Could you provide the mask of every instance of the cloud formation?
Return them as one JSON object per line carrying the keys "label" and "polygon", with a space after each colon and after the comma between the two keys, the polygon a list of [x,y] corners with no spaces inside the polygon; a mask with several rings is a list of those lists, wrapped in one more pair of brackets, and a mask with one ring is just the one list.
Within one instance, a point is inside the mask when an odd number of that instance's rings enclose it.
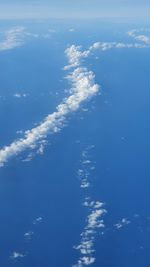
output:
{"label": "cloud formation", "polygon": [[127,48],[125,49],[129,48],[127,49],[132,48],[136,48],[138,49],[145,48],[148,46],[137,43],[130,43],[114,42],[97,42],[93,44],[89,49],[92,53],[95,49],[96,50],[106,51],[112,49],[122,49]]}
{"label": "cloud formation", "polygon": [[[68,62],[67,66],[64,67],[64,70],[68,70],[70,71],[67,77],[68,81],[71,85],[70,94],[62,103],[57,106],[56,111],[49,115],[36,127],[32,129],[25,132],[24,138],[19,139],[15,141],[11,144],[0,149],[0,166],[3,166],[8,160],[11,157],[18,154],[26,149],[34,149],[36,145],[40,145],[42,139],[46,138],[48,134],[57,132],[61,130],[67,117],[70,113],[75,112],[80,106],[83,102],[89,99],[96,94],[99,90],[99,85],[95,83],[95,77],[94,73],[81,65],[82,61],[90,55],[92,55],[95,50],[99,50],[104,51],[111,49],[139,48],[144,48],[149,47],[148,44],[133,43],[129,43],[105,42],[96,42],[86,50],[82,50],[81,46],[77,46],[73,45],[67,48],[65,52]],[[10,49],[22,45],[23,41],[23,36],[31,36],[32,34],[25,32],[24,28],[20,27],[16,27],[15,29],[8,31],[6,35],[6,39],[4,43],[0,45],[0,50]],[[128,34],[133,37],[135,36],[139,40],[144,38],[135,35],[135,30],[131,30]],[[83,184],[80,187],[87,188],[90,184],[86,181],[86,178],[82,180]],[[42,153],[44,148],[38,151]]]}
{"label": "cloud formation", "polygon": [[119,230],[120,229],[125,226],[131,223],[127,218],[123,218],[121,221],[116,224],[115,223],[115,228]]}
{"label": "cloud formation", "polygon": [[29,231],[24,234],[24,239],[27,240],[31,240],[34,234],[34,232],[33,231]]}
{"label": "cloud formation", "polygon": [[14,27],[10,29],[5,31],[4,34],[4,40],[2,41],[0,41],[0,51],[10,50],[21,46],[25,43],[24,42],[25,37],[33,37],[37,38],[38,36],[37,34],[33,34],[26,31],[24,27]]}
{"label": "cloud formation", "polygon": [[[70,95],[57,106],[56,111],[49,115],[36,127],[25,132],[24,138],[21,138],[0,150],[0,166],[3,166],[12,156],[17,155],[26,149],[33,149],[40,144],[40,148],[36,152],[42,154],[44,147],[43,139],[47,137],[48,134],[57,132],[61,130],[68,115],[73,112],[79,109],[82,103],[95,95],[99,90],[99,86],[95,82],[95,77],[94,73],[86,68],[81,66],[82,60],[86,58],[96,50],[106,51],[110,49],[133,48],[144,48],[148,45],[138,44],[139,43],[128,44],[113,42],[98,42],[90,46],[88,50],[82,51],[81,47],[73,45],[71,47],[67,48],[65,52],[68,59],[68,65],[63,70],[70,70],[70,72],[67,76],[68,82],[71,84]],[[85,226],[81,234],[81,239],[79,245],[73,247],[79,252],[79,257],[74,267],[79,267],[88,266],[94,263],[96,259],[94,255],[95,249],[94,249],[97,230],[105,227],[104,222],[102,218],[106,211],[102,202],[93,200],[90,196],[84,198],[83,206],[87,208],[88,214],[85,221]],[[95,169],[91,161],[88,156],[88,149],[82,152],[82,168],[78,170],[78,175],[80,182],[80,187],[87,192],[87,191],[90,186],[90,170]],[[17,47],[23,44],[21,32],[25,30],[17,29],[15,31],[9,32],[8,36],[2,50],[13,49],[11,48]],[[124,218],[114,226],[119,229],[131,222]],[[10,258],[16,259],[25,257],[26,255],[15,251]],[[38,217],[33,222],[33,224],[38,224],[43,221],[43,217]],[[34,232],[25,232],[24,238],[30,239]],[[146,37],[136,36],[136,40],[141,40],[145,43],[147,42],[145,38]],[[18,94],[16,97],[20,97]]]}
{"label": "cloud formation", "polygon": [[5,31],[4,36],[5,36],[4,40],[0,42],[0,51],[2,51],[12,49],[23,45],[24,42],[23,41],[25,32],[25,28],[23,27],[16,27],[14,28],[13,28],[9,30]]}
{"label": "cloud formation", "polygon": [[142,29],[136,30],[138,29],[134,29],[130,31],[128,31],[128,35],[138,41],[145,43],[145,46],[150,46],[150,29],[140,28]]}
{"label": "cloud formation", "polygon": [[26,255],[22,253],[14,251],[10,257],[12,259],[24,258]]}
{"label": "cloud formation", "polygon": [[23,93],[24,94],[20,93],[15,93],[13,96],[16,98],[23,98],[27,97],[27,94]]}
{"label": "cloud formation", "polygon": [[70,68],[77,67],[81,64],[81,60],[84,58],[87,58],[89,56],[90,52],[89,50],[85,51],[81,51],[81,46],[77,46],[74,45],[70,46],[70,47],[66,49],[65,53],[68,59],[68,63],[69,63],[68,65],[64,67],[64,70],[69,70]]}
{"label": "cloud formation", "polygon": [[[94,81],[95,76],[93,72],[86,69],[88,68],[78,67],[71,72],[67,77],[68,80],[71,85],[70,96],[63,101],[62,103],[57,106],[56,111],[46,117],[40,125],[32,129],[25,132],[25,137],[20,139],[5,147],[0,150],[0,166],[2,166],[6,163],[8,159],[14,155],[18,155],[21,152],[28,148],[33,149],[36,147],[36,144],[46,137],[50,133],[55,133],[61,130],[64,125],[64,122],[68,114],[77,110],[83,102],[87,100],[97,93],[100,87]],[[70,49],[70,58],[69,62],[76,64],[76,59],[80,57],[74,55],[74,49],[72,53],[72,46]],[[82,58],[82,52],[81,55]]]}
{"label": "cloud formation", "polygon": [[34,225],[38,224],[43,222],[43,218],[41,217],[37,217],[33,222]]}
{"label": "cloud formation", "polygon": [[[93,147],[94,146],[89,146],[82,152],[81,163],[81,167],[77,172],[80,183],[80,187],[84,190],[86,190],[86,195],[84,199],[83,205],[87,210],[88,214],[85,221],[85,226],[82,233],[80,235],[81,237],[80,244],[76,246],[73,248],[79,252],[79,257],[76,264],[72,266],[75,267],[81,267],[88,266],[92,264],[96,261],[96,259],[94,255],[95,249],[94,250],[95,243],[95,239],[97,232],[97,230],[105,227],[104,222],[102,218],[106,211],[104,208],[104,203],[97,201],[91,200],[90,192],[88,198],[87,195],[87,190],[90,186],[91,168],[92,165],[93,167],[93,162],[91,161],[89,157],[89,153]],[[87,186],[83,186],[85,182],[89,185]]]}

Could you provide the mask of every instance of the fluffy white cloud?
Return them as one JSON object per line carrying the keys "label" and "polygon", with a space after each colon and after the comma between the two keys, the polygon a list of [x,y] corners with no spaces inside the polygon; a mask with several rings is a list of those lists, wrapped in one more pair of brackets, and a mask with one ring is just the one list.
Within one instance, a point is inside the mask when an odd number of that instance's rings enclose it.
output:
{"label": "fluffy white cloud", "polygon": [[[88,70],[86,67],[81,67],[82,60],[86,58],[96,50],[98,49],[103,51],[114,48],[118,49],[125,48],[144,48],[148,46],[147,44],[140,44],[138,43],[128,44],[113,42],[97,42],[92,45],[88,50],[82,51],[81,47],[73,45],[66,49],[65,53],[68,59],[68,65],[63,69],[68,70],[73,68],[72,72],[67,76],[67,78],[71,85],[70,96],[63,101],[56,109],[54,113],[48,115],[40,125],[32,129],[25,132],[25,137],[15,141],[10,145],[5,147],[0,150],[0,165],[2,166],[11,156],[16,155],[24,150],[28,148],[35,148],[36,144],[46,137],[50,133],[54,133],[60,131],[64,124],[66,118],[70,112],[76,111],[82,103],[94,95],[99,91],[99,86],[95,82],[95,76],[93,72]],[[25,32],[24,28],[18,27],[11,30],[6,33],[6,38],[5,42],[0,44],[0,50],[9,49],[21,45],[23,41],[22,38],[25,35],[32,35],[29,33]],[[140,39],[144,39],[143,36],[138,37],[135,32],[135,30],[128,32],[129,36],[135,37]],[[88,185],[84,180],[83,187],[87,187]],[[41,146],[41,153],[43,152],[43,148]],[[21,97],[18,94],[17,97]]]}
{"label": "fluffy white cloud", "polygon": [[57,108],[55,112],[47,116],[42,123],[38,126],[32,129],[25,132],[25,137],[18,140],[0,150],[0,166],[2,166],[11,156],[16,155],[24,150],[28,148],[35,148],[37,142],[45,138],[50,132],[53,133],[58,132],[63,127],[66,116],[71,112],[76,111],[84,101],[88,99],[97,93],[99,89],[99,87],[94,81],[95,76],[94,76],[93,72],[89,71],[85,68],[76,68],[73,72],[69,74],[67,78],[72,86],[70,91],[71,95],[62,102]]}
{"label": "fluffy white cloud", "polygon": [[90,202],[86,199],[84,203],[84,206],[89,208],[91,211],[87,218],[87,223],[81,235],[81,241],[79,245],[74,247],[74,248],[80,252],[80,257],[76,265],[74,265],[74,267],[85,266],[90,265],[96,261],[95,257],[93,257],[94,249],[94,241],[96,233],[97,228],[101,228],[105,227],[104,224],[103,220],[101,220],[101,218],[106,212],[106,210],[102,208],[104,204],[98,201],[92,201]]}
{"label": "fluffy white cloud", "polygon": [[75,267],[79,267],[88,266],[94,263],[95,262],[95,258],[94,257],[90,257],[89,255],[89,257],[85,256],[83,257],[81,257],[76,265],[73,266]]}
{"label": "fluffy white cloud", "polygon": [[[95,239],[97,232],[98,229],[103,228],[105,227],[104,222],[101,217],[107,212],[104,208],[104,203],[97,201],[91,200],[90,194],[89,196],[84,198],[83,206],[87,208],[88,212],[88,216],[86,218],[86,224],[84,228],[82,233],[80,235],[81,237],[80,244],[74,247],[78,252],[79,250],[79,258],[76,264],[72,266],[75,267],[81,267],[88,266],[92,264],[96,261],[96,258],[93,256],[95,251],[94,247],[95,243]],[[95,147],[93,146],[88,146],[82,153],[80,164],[83,167],[78,170],[78,177],[80,181],[81,187],[86,188],[86,185],[90,185],[89,180],[91,175],[90,170],[90,166],[94,164],[93,163],[89,156],[89,154],[90,150]]]}
{"label": "fluffy white cloud", "polygon": [[68,59],[68,63],[69,63],[68,65],[64,67],[64,70],[69,70],[70,68],[77,67],[80,65],[81,61],[81,59],[88,57],[88,56],[90,52],[89,50],[85,51],[81,51],[81,46],[77,46],[73,45],[68,48],[67,48],[65,52]]}
{"label": "fluffy white cloud", "polygon": [[102,217],[101,216],[106,212],[104,209],[95,209],[97,210],[92,210],[91,214],[88,216],[88,222],[87,229],[93,229],[97,228],[104,227],[103,221],[98,219]]}
{"label": "fluffy white cloud", "polygon": [[90,183],[86,180],[88,179],[82,179],[81,184],[81,186],[80,187],[85,189],[86,188],[90,187]]}

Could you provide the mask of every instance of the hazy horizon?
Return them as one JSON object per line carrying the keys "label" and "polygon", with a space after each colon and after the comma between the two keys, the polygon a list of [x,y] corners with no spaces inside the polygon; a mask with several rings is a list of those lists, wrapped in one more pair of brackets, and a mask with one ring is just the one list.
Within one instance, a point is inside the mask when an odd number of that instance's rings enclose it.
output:
{"label": "hazy horizon", "polygon": [[26,1],[22,0],[21,4],[18,0],[13,1],[7,0],[1,0],[0,7],[0,19],[38,19],[57,18],[55,19],[64,18],[75,18],[79,19],[80,18],[84,19],[91,18],[122,18],[145,19],[149,19],[150,4],[147,0],[141,1],[135,1],[123,0],[86,0],[88,1],[82,0],[82,2],[78,0],[73,2],[68,0],[60,1],[61,0],[51,1],[43,0],[42,2],[38,0]]}

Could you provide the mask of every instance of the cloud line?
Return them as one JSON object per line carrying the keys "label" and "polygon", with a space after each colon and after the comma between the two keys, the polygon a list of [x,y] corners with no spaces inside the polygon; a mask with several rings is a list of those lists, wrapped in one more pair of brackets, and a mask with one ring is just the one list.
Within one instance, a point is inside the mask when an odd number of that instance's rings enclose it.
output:
{"label": "cloud line", "polygon": [[75,112],[80,106],[83,102],[89,99],[96,94],[99,90],[99,85],[94,82],[95,77],[94,73],[86,68],[78,67],[68,74],[67,78],[71,85],[70,96],[63,101],[62,103],[57,106],[56,111],[46,117],[40,125],[32,129],[25,132],[24,138],[20,138],[19,140],[15,141],[8,146],[6,146],[0,150],[0,166],[3,166],[12,156],[17,155],[23,151],[30,148],[31,149],[35,148],[37,143],[41,140],[47,137],[48,133],[55,133],[61,130],[64,124],[66,118],[71,112]]}
{"label": "cloud line", "polygon": [[[96,260],[94,253],[95,253],[95,240],[97,235],[97,231],[104,228],[105,227],[104,222],[102,218],[106,213],[107,212],[104,208],[104,203],[102,202],[93,200],[91,197],[90,191],[89,191],[91,183],[90,180],[92,175],[91,172],[92,171],[94,166],[92,161],[90,160],[89,156],[90,156],[89,152],[95,147],[93,146],[88,146],[82,153],[81,160],[81,164],[80,168],[77,173],[77,176],[80,182],[80,186],[83,191],[84,195],[83,205],[87,210],[87,216],[85,220],[85,226],[80,236],[81,237],[80,242],[78,245],[73,247],[74,249],[78,251],[79,256],[76,264],[71,267],[80,267],[89,266],[93,264]],[[82,185],[86,183],[87,187]]]}
{"label": "cloud line", "polygon": [[[25,132],[25,136],[0,149],[0,166],[3,166],[12,156],[17,155],[23,151],[27,149],[34,149],[38,143],[43,139],[47,137],[47,135],[51,133],[55,133],[61,130],[67,117],[70,113],[74,112],[79,108],[82,103],[89,99],[96,94],[97,94],[100,88],[98,84],[95,83],[95,76],[93,72],[88,70],[87,67],[82,67],[82,61],[89,56],[92,55],[95,50],[99,50],[104,51],[114,48],[114,49],[133,48],[145,48],[150,46],[146,43],[142,44],[138,43],[129,44],[113,42],[97,42],[84,51],[81,46],[77,46],[73,45],[67,48],[65,52],[66,56],[68,60],[68,65],[64,67],[65,72],[69,70],[69,74],[67,76],[68,81],[71,85],[70,94],[64,101],[57,106],[56,111],[49,115],[36,127],[32,129]],[[23,44],[23,36],[31,36],[38,37],[26,32],[23,27],[17,27],[6,32],[6,40],[0,44],[0,50],[5,50],[14,48],[19,46]],[[139,36],[136,35],[136,31],[132,30],[127,34],[139,40],[140,40]],[[86,186],[86,180],[82,187]]]}
{"label": "cloud line", "polygon": [[[98,93],[100,89],[99,85],[95,83],[95,76],[93,72],[89,71],[87,67],[82,67],[83,60],[90,56],[96,50],[106,51],[112,49],[126,49],[135,48],[140,49],[150,47],[150,37],[142,34],[137,34],[138,30],[133,30],[127,33],[137,41],[143,42],[144,44],[139,43],[105,42],[97,42],[90,46],[87,50],[83,51],[81,46],[72,45],[66,49],[65,53],[68,60],[68,65],[64,67],[64,71],[70,71],[66,78],[71,86],[68,97],[66,98],[57,106],[55,111],[47,116],[39,125],[25,132],[24,138],[21,138],[11,143],[11,144],[0,149],[0,167],[4,166],[10,158],[17,155],[27,149],[35,149],[40,143],[39,153],[43,153],[43,139],[47,137],[50,134],[57,133],[64,127],[66,119],[72,112],[76,112],[84,102],[90,99]],[[81,167],[78,171],[78,177],[80,181],[80,186],[82,190],[84,190],[86,196],[84,198],[83,205],[87,210],[88,214],[85,220],[85,225],[81,234],[80,243],[73,248],[78,251],[79,255],[77,262],[73,267],[82,267],[92,265],[96,260],[94,255],[95,251],[95,240],[97,235],[97,231],[105,227],[103,217],[106,213],[103,202],[93,200],[90,195],[87,190],[90,188],[90,171],[93,168],[92,163],[88,156],[88,151],[92,148],[90,147],[83,151],[81,163]],[[0,51],[12,49],[23,45],[25,36],[31,36],[21,27],[17,27],[17,28],[7,31],[5,35],[6,39],[0,43]],[[125,218],[124,218],[115,225],[115,229],[120,229],[131,222]],[[10,257],[14,259],[26,257],[24,254],[14,251]],[[30,239],[33,234],[31,231],[25,233],[24,237]],[[41,222],[42,218],[40,217],[35,220],[34,224]],[[15,97],[20,97],[20,95],[16,93]]]}

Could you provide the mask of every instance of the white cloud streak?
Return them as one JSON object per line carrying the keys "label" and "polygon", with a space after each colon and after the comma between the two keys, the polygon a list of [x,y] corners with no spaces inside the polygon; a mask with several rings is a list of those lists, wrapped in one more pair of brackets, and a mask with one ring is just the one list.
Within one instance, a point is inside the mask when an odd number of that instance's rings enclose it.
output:
{"label": "white cloud streak", "polygon": [[94,246],[94,242],[97,231],[97,229],[103,228],[105,227],[104,222],[101,218],[106,212],[106,211],[103,207],[104,205],[105,204],[98,201],[93,201],[88,203],[86,200],[86,204],[85,206],[90,210],[90,214],[88,216],[86,220],[86,225],[83,232],[81,234],[81,240],[79,245],[78,246],[74,246],[74,249],[78,250],[80,254],[79,261],[78,259],[77,264],[73,265],[73,267],[81,267],[90,265],[95,262],[96,258],[92,255],[95,251]]}
{"label": "white cloud streak", "polygon": [[[95,82],[95,76],[93,72],[88,70],[86,67],[81,67],[82,60],[86,58],[96,50],[105,51],[111,49],[138,48],[143,48],[148,47],[148,40],[144,35],[134,36],[136,32],[130,32],[129,35],[139,41],[143,41],[144,44],[135,43],[131,44],[112,42],[97,42],[90,46],[88,50],[82,51],[80,46],[71,45],[73,46],[67,48],[65,52],[68,59],[68,65],[64,67],[64,70],[71,70],[67,77],[68,80],[71,85],[70,94],[62,103],[57,106],[56,111],[49,115],[36,127],[25,132],[25,136],[13,142],[0,150],[0,166],[2,166],[13,156],[18,154],[27,149],[33,149],[40,143],[41,145],[37,153],[43,153],[44,148],[42,143],[48,134],[57,132],[61,130],[67,117],[69,114],[78,110],[82,103],[94,96],[99,90],[99,86]],[[73,247],[79,251],[80,255],[74,267],[82,267],[91,265],[95,262],[94,251],[95,240],[98,229],[106,227],[102,218],[106,211],[104,208],[104,203],[95,200],[90,201],[90,197],[84,199],[83,205],[88,209],[88,213],[85,226],[81,235],[80,245]],[[28,34],[24,32],[24,28],[17,28],[6,33],[6,40],[0,43],[0,50],[6,50],[21,46],[23,43],[23,36]],[[80,180],[81,189],[88,190],[90,183],[89,179],[90,171],[95,166],[91,166],[92,162],[88,157],[88,149],[82,153],[82,168],[78,172],[78,176]],[[117,230],[130,223],[125,217],[115,226]],[[24,257],[25,255],[14,251],[11,257],[15,259]],[[33,225],[42,222],[42,216],[34,220]],[[25,233],[25,238],[31,237],[31,233]],[[19,95],[15,96],[19,98]]]}
{"label": "white cloud streak", "polygon": [[133,38],[137,41],[140,41],[144,43],[145,44],[137,43],[132,43],[114,42],[95,42],[89,49],[89,53],[94,51],[97,50],[106,51],[112,49],[132,49],[130,48],[137,49],[141,49],[145,48],[150,47],[150,36],[142,34],[138,34],[141,32],[146,32],[150,34],[150,29],[142,29],[138,30],[134,29],[127,33],[128,35],[129,36]]}
{"label": "white cloud streak", "polygon": [[0,51],[10,50],[15,48],[20,47],[24,45],[24,41],[25,37],[33,37],[37,38],[38,36],[37,34],[33,34],[26,31],[24,27],[14,27],[4,32],[4,40],[0,41]]}
{"label": "white cloud streak", "polygon": [[[81,267],[88,266],[92,264],[96,261],[96,259],[94,255],[95,250],[94,247],[95,243],[95,239],[97,232],[98,229],[103,228],[105,227],[104,222],[102,218],[106,211],[104,208],[104,203],[97,201],[91,200],[91,196],[87,197],[87,195],[84,199],[83,206],[87,208],[88,212],[88,214],[86,218],[85,226],[80,236],[81,236],[80,244],[74,247],[79,253],[79,257],[76,264],[72,266],[75,267]],[[86,191],[87,193],[87,186],[83,187],[83,181],[85,180],[87,181],[85,182],[90,184],[89,181],[91,174],[91,165],[93,165],[93,163],[89,158],[89,152],[93,147],[94,146],[86,148],[82,153],[81,163],[81,167],[78,171],[78,177],[80,181],[80,187],[85,190],[86,189],[85,193]]]}
{"label": "white cloud streak", "polygon": [[130,44],[126,43],[118,42],[119,43],[115,42],[97,42],[95,43],[91,46],[89,50],[92,52],[95,50],[97,50],[106,51],[112,49],[126,49],[124,48],[129,49],[133,48],[140,49],[145,48],[148,46],[137,43],[128,43]]}
{"label": "white cloud streak", "polygon": [[[67,115],[77,110],[83,102],[90,98],[98,92],[99,87],[94,81],[95,76],[92,71],[88,71],[87,68],[78,67],[71,72],[67,77],[68,80],[71,84],[70,96],[63,101],[60,105],[58,105],[55,112],[47,116],[42,123],[38,126],[32,129],[25,132],[25,137],[20,139],[5,147],[0,150],[0,166],[3,166],[8,160],[8,159],[14,155],[18,155],[21,152],[28,148],[32,149],[36,147],[37,142],[42,140],[44,138],[50,133],[55,133],[61,130]],[[75,57],[74,50],[72,54],[70,51],[70,62],[74,63],[72,59],[73,57],[75,63],[77,57],[79,60],[79,56]],[[72,46],[70,49],[72,50]]]}
{"label": "white cloud streak", "polygon": [[[76,111],[80,106],[83,102],[89,99],[96,94],[99,90],[99,86],[95,82],[95,76],[93,72],[88,70],[86,67],[81,67],[82,60],[86,58],[90,55],[96,50],[106,51],[113,48],[117,49],[126,48],[144,48],[149,46],[146,44],[137,44],[139,43],[128,44],[113,42],[97,42],[90,46],[88,50],[82,51],[81,46],[77,46],[73,45],[67,48],[65,52],[68,59],[68,65],[64,67],[64,70],[72,70],[67,77],[68,80],[71,85],[70,96],[64,100],[61,104],[57,106],[56,111],[48,115],[39,126],[25,132],[25,137],[15,141],[11,144],[0,149],[0,166],[3,166],[8,160],[11,157],[18,154],[26,149],[34,149],[38,143],[43,139],[46,138],[49,133],[54,133],[60,131],[64,124],[66,117],[72,112]],[[16,27],[6,33],[6,40],[0,44],[0,50],[4,50],[13,48],[19,46],[23,44],[23,37],[26,35],[30,36],[32,34],[25,32],[24,28],[20,27]],[[81,187],[85,188],[89,186],[89,184],[85,178]],[[128,33],[130,36],[134,37],[135,33],[135,30]]]}

